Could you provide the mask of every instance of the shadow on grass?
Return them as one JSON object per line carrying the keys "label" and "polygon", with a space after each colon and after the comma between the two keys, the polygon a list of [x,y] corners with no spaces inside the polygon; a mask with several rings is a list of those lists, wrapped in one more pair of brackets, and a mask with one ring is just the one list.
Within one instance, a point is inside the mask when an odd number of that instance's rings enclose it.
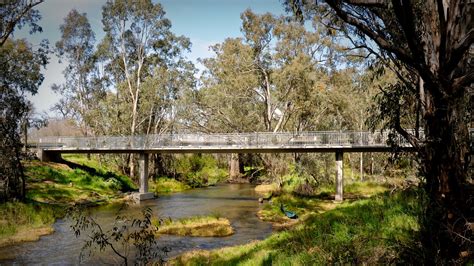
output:
{"label": "shadow on grass", "polygon": [[[48,187],[39,188],[35,188],[29,189],[28,194],[28,198],[34,201],[49,203],[50,202],[55,202],[66,203],[71,201],[74,197],[73,193],[69,190],[62,189],[46,186]],[[47,200],[46,202],[43,200]]]}
{"label": "shadow on grass", "polygon": [[113,179],[117,180],[120,184],[121,189],[119,189],[123,192],[128,192],[135,191],[137,190],[134,185],[127,177],[120,175],[114,173],[110,171],[103,171],[90,167],[86,165],[80,164],[62,159],[58,163],[64,164],[71,168],[72,169],[78,169],[83,171],[89,174],[89,175],[98,177],[105,181],[112,179]]}

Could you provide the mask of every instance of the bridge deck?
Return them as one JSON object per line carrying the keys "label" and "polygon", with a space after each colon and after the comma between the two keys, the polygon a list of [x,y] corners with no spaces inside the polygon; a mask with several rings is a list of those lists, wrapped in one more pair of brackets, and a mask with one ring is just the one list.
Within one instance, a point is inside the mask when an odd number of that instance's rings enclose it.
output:
{"label": "bridge deck", "polygon": [[[332,152],[336,151],[355,152],[362,152],[366,151],[383,152],[393,149],[388,143],[388,133],[362,131],[338,132],[330,132],[302,132],[297,134],[289,133],[250,133],[228,134],[171,134],[140,136],[111,137],[107,136],[97,137],[50,137],[37,139],[29,146],[52,152],[59,153],[179,153],[240,153],[305,152]],[[412,146],[399,137],[396,143],[402,150],[412,150]]]}

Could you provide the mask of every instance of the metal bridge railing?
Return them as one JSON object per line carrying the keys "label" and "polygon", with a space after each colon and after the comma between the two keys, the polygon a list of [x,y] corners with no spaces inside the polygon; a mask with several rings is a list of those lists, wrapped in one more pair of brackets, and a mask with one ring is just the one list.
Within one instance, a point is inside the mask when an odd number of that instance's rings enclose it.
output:
{"label": "metal bridge railing", "polygon": [[[30,141],[31,146],[39,148],[93,149],[129,150],[130,149],[152,149],[175,148],[235,148],[239,147],[246,148],[269,148],[288,147],[292,148],[321,146],[322,147],[340,146],[363,147],[384,147],[388,146],[387,142],[389,138],[388,132],[378,132],[358,131],[340,132],[329,131],[325,132],[276,133],[263,132],[253,133],[217,134],[167,134],[126,137],[114,136],[84,137],[45,137]],[[410,144],[400,137],[399,137],[396,144],[400,146],[406,146]]]}

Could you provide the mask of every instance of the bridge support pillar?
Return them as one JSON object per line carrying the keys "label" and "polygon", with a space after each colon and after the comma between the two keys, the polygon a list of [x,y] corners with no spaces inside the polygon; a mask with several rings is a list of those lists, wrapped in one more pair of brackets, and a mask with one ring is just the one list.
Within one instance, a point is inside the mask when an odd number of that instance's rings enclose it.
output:
{"label": "bridge support pillar", "polygon": [[336,151],[336,190],[335,201],[342,201],[343,199],[343,152],[341,151]]}
{"label": "bridge support pillar", "polygon": [[139,191],[137,199],[140,201],[154,198],[154,193],[152,193],[148,192],[148,154],[144,153],[140,153],[139,156]]}

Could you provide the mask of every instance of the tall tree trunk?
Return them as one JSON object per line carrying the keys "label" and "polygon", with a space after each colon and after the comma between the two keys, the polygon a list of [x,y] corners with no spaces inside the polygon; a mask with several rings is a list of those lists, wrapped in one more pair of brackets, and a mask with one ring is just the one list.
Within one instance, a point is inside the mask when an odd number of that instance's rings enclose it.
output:
{"label": "tall tree trunk", "polygon": [[372,175],[373,177],[374,171],[374,158],[372,153],[370,153],[370,175]]}
{"label": "tall tree trunk", "polygon": [[352,160],[350,155],[352,154],[348,153],[347,155],[349,162],[351,170],[351,179],[354,180],[354,169]]}
{"label": "tall tree trunk", "polygon": [[129,161],[129,175],[132,179],[133,181],[136,175],[135,174],[135,156],[132,152],[132,154],[130,154]]}
{"label": "tall tree trunk", "polygon": [[364,177],[363,162],[363,154],[364,153],[360,152],[360,159],[359,164],[360,162],[359,168],[360,166],[360,180],[363,181]]}
{"label": "tall tree trunk", "polygon": [[156,177],[166,176],[170,176],[171,174],[168,170],[165,163],[164,155],[159,153],[155,154],[154,153],[152,159],[153,163],[153,167],[154,171],[153,172]]}
{"label": "tall tree trunk", "polygon": [[426,190],[428,194],[428,201],[422,225],[423,246],[428,250],[427,259],[436,262],[446,261],[447,258],[457,258],[461,261],[450,261],[450,263],[462,263],[463,259],[474,256],[474,226],[474,210],[472,184],[467,183],[467,173],[469,162],[469,139],[468,124],[466,120],[468,103],[466,97],[462,96],[458,98],[442,98],[434,101],[430,96],[430,107],[425,115],[426,119],[425,126],[426,144],[421,152],[422,158],[422,172],[426,178]]}
{"label": "tall tree trunk", "polygon": [[24,143],[24,152],[27,153],[28,149],[28,120],[26,117],[25,120],[23,124]]}

